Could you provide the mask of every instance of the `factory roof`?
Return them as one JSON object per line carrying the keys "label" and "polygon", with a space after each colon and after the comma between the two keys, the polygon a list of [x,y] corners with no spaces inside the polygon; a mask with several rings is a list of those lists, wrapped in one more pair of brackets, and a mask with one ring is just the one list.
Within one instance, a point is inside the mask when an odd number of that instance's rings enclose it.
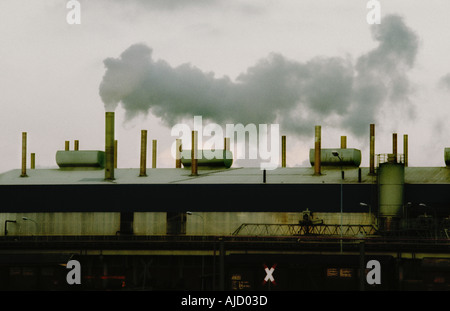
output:
{"label": "factory roof", "polygon": [[[34,185],[57,184],[103,184],[107,183],[124,184],[256,184],[263,183],[263,171],[258,167],[234,167],[230,168],[199,169],[198,176],[191,176],[191,170],[187,168],[147,168],[147,176],[140,178],[140,168],[115,168],[114,173],[115,180],[111,181],[105,181],[104,169],[62,169],[56,168],[27,170],[27,177],[20,177],[21,169],[10,170],[0,175],[0,185]],[[341,182],[341,169],[337,167],[322,168],[320,176],[315,176],[313,167],[282,167],[266,171],[266,183],[273,184],[335,184]],[[450,169],[445,167],[405,167],[405,184],[450,184]],[[343,183],[376,183],[376,176],[369,175],[369,168],[361,167],[361,177],[359,181],[359,168],[355,167],[343,168],[344,174]]]}

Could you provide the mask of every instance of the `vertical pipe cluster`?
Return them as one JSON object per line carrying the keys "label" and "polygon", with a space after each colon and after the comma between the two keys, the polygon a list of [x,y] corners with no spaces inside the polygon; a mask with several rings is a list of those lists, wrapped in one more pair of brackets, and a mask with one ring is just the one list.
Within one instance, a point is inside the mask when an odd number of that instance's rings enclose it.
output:
{"label": "vertical pipe cluster", "polygon": [[315,151],[314,170],[314,175],[320,175],[321,173],[321,127],[322,126],[318,125],[316,126],[315,127]]}
{"label": "vertical pipe cluster", "polygon": [[146,168],[147,148],[147,130],[141,130],[141,143],[140,162],[140,172],[139,176],[142,177],[147,176],[146,172]]}
{"label": "vertical pipe cluster", "polygon": [[370,168],[369,173],[370,175],[374,175],[375,173],[375,124],[370,124]]}
{"label": "vertical pipe cluster", "polygon": [[192,139],[191,158],[191,174],[192,176],[196,176],[198,175],[197,160],[198,162],[197,156],[198,152],[197,151],[197,143],[198,145],[197,136],[197,131],[192,131]]}
{"label": "vertical pipe cluster", "polygon": [[286,136],[282,136],[282,161],[281,165],[282,167],[286,167]]}
{"label": "vertical pipe cluster", "polygon": [[105,180],[114,180],[114,126],[115,128],[114,121],[114,112],[106,112],[105,117]]}
{"label": "vertical pipe cluster", "polygon": [[20,177],[27,177],[26,170],[26,164],[27,146],[27,132],[22,132],[22,168]]}

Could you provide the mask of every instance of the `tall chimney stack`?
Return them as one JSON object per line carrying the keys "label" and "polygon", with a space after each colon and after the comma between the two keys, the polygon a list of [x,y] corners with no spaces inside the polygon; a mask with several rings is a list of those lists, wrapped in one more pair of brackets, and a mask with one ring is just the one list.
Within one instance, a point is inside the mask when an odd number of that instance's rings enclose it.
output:
{"label": "tall chimney stack", "polygon": [[181,159],[182,143],[181,139],[176,139],[176,156],[175,167],[177,168],[181,168]]}
{"label": "tall chimney stack", "polygon": [[314,175],[321,175],[321,127],[322,126],[319,125],[315,126],[315,151],[314,170]]}
{"label": "tall chimney stack", "polygon": [[147,148],[147,130],[141,130],[141,144],[140,163],[140,177],[144,177],[147,176],[146,172],[146,168]]}
{"label": "tall chimney stack", "polygon": [[345,136],[341,136],[341,149],[346,149],[347,147],[347,137]]}
{"label": "tall chimney stack", "polygon": [[117,164],[118,156],[117,158],[118,152],[118,141],[116,140],[114,140],[114,168],[117,168]]}
{"label": "tall chimney stack", "polygon": [[30,167],[31,169],[35,169],[35,153],[31,153],[31,160]]}
{"label": "tall chimney stack", "polygon": [[224,140],[224,150],[225,150],[229,151],[230,149],[230,139],[229,137],[225,137]]}
{"label": "tall chimney stack", "polygon": [[370,124],[370,166],[369,173],[370,175],[374,175],[375,173],[375,124]]}
{"label": "tall chimney stack", "polygon": [[152,168],[156,168],[157,158],[157,140],[153,140],[152,143]]}
{"label": "tall chimney stack", "polygon": [[20,177],[27,177],[26,170],[26,163],[27,145],[27,132],[22,132],[22,168]]}
{"label": "tall chimney stack", "polygon": [[404,166],[407,167],[408,165],[408,135],[406,134],[404,134],[404,143],[403,147],[404,155]]}
{"label": "tall chimney stack", "polygon": [[197,135],[197,131],[192,131],[192,140],[191,159],[191,175],[193,176],[197,176],[198,174],[198,169],[197,164],[198,164],[197,160],[198,150],[197,151],[198,146]]}
{"label": "tall chimney stack", "polygon": [[282,161],[281,165],[282,167],[286,167],[286,136],[282,136]]}
{"label": "tall chimney stack", "polygon": [[105,117],[105,180],[114,180],[114,131],[115,127],[114,123],[115,117],[114,112],[106,112]]}
{"label": "tall chimney stack", "polygon": [[397,146],[397,133],[393,133],[393,159],[396,164],[397,162],[397,153],[398,155]]}

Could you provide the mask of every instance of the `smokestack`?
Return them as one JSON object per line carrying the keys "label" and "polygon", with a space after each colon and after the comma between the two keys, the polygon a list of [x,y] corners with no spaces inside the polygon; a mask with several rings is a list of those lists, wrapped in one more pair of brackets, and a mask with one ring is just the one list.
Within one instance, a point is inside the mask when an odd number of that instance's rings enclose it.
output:
{"label": "smokestack", "polygon": [[74,150],[77,151],[79,150],[79,142],[80,141],[76,140],[74,142]]}
{"label": "smokestack", "polygon": [[397,133],[393,133],[393,160],[396,164],[397,162]]}
{"label": "smokestack", "polygon": [[375,172],[374,168],[375,164],[375,124],[370,124],[370,167],[369,174],[374,176]]}
{"label": "smokestack", "polygon": [[153,140],[152,143],[152,168],[156,168],[157,156],[157,140]]}
{"label": "smokestack", "polygon": [[225,150],[229,151],[230,149],[230,138],[226,137],[224,139],[224,150]]}
{"label": "smokestack", "polygon": [[404,155],[404,166],[407,167],[408,165],[408,136],[406,133],[403,138],[404,138],[404,143],[403,147]]}
{"label": "smokestack", "polygon": [[70,149],[70,141],[65,141],[65,151],[69,151]]}
{"label": "smokestack", "polygon": [[26,132],[22,132],[22,169],[20,177],[27,177],[26,170],[26,162],[27,144],[27,134]]}
{"label": "smokestack", "polygon": [[114,180],[114,127],[115,129],[114,121],[115,117],[114,112],[106,112],[105,117],[105,180]]}
{"label": "smokestack", "polygon": [[181,139],[176,139],[176,158],[175,167],[177,168],[181,168],[181,158],[182,144]]}
{"label": "smokestack", "polygon": [[116,140],[114,140],[114,168],[117,168],[117,161],[118,145],[118,141]]}
{"label": "smokestack", "polygon": [[314,174],[316,175],[320,175],[321,173],[321,126],[315,126],[315,151],[314,170]]}
{"label": "smokestack", "polygon": [[140,177],[144,177],[147,176],[146,171],[146,161],[147,153],[146,155],[147,147],[147,130],[141,130],[141,144],[140,163]]}
{"label": "smokestack", "polygon": [[192,176],[196,176],[198,175],[197,162],[197,131],[192,131],[192,139],[191,158],[191,174]]}
{"label": "smokestack", "polygon": [[282,167],[286,167],[286,136],[282,136],[282,164],[281,162],[282,166]]}
{"label": "smokestack", "polygon": [[341,149],[346,149],[347,147],[347,137],[345,136],[341,136]]}
{"label": "smokestack", "polygon": [[31,162],[30,167],[31,169],[35,169],[35,153],[31,153]]}

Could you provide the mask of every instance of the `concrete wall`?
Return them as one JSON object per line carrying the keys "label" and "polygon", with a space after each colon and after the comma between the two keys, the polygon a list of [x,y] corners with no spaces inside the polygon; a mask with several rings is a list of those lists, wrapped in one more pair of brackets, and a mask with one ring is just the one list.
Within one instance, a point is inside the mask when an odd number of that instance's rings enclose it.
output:
{"label": "concrete wall", "polygon": [[[0,235],[4,235],[4,230],[5,220],[15,220],[16,223],[7,222],[7,227],[8,235],[32,236],[35,235],[115,235],[120,228],[120,213],[102,213],[96,212],[88,213],[69,212],[65,213],[4,213],[0,214],[0,221],[3,229]],[[27,220],[23,219],[25,216]]]}
{"label": "concrete wall", "polygon": [[[8,235],[30,236],[35,235],[115,235],[120,229],[120,213],[113,213],[89,212],[85,213],[75,212],[65,213],[0,213],[0,222],[2,229],[0,235],[4,235],[5,220],[15,220],[16,223],[7,222]],[[230,235],[243,224],[298,224],[302,217],[303,213],[269,212],[197,212],[186,216],[186,235]],[[166,212],[161,212],[134,212],[133,231],[135,235],[165,235],[167,229]],[[371,224],[371,218],[368,213],[343,213],[342,224]],[[340,213],[312,213],[313,219],[322,220],[324,224],[340,224]]]}

